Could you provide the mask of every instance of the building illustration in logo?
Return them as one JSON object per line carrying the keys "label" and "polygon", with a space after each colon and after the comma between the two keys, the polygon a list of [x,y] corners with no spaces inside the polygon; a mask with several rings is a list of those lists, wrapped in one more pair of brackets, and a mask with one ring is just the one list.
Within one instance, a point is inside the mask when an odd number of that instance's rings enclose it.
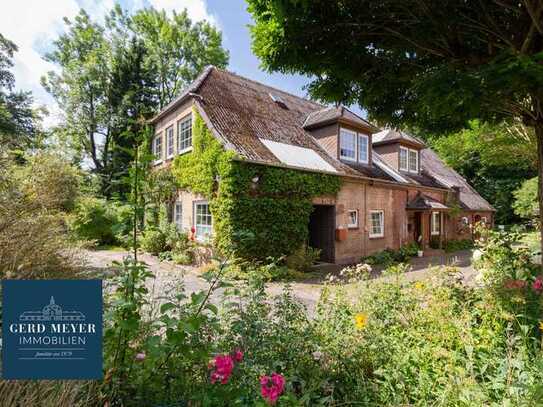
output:
{"label": "building illustration in logo", "polygon": [[62,307],[55,303],[54,297],[51,296],[49,305],[45,305],[41,311],[26,311],[19,315],[19,321],[85,321],[85,315],[78,311],[66,311],[62,309]]}

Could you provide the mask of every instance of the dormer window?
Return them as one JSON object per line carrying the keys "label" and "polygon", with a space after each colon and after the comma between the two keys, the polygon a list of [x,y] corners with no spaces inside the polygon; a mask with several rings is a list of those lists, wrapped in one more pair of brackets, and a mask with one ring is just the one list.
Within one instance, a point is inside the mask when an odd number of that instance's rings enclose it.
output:
{"label": "dormer window", "polygon": [[399,148],[399,169],[402,171],[407,171],[415,173],[419,172],[419,151],[415,149],[411,149],[401,146]]}
{"label": "dormer window", "polygon": [[340,130],[340,159],[355,162],[357,161],[366,164],[369,162],[369,137],[365,134],[355,132],[342,128]]}
{"label": "dormer window", "polygon": [[409,171],[412,172],[418,172],[419,162],[418,154],[419,154],[417,150],[410,149],[409,152]]}
{"label": "dormer window", "polygon": [[356,133],[345,129],[340,129],[340,158],[351,161],[356,161]]}

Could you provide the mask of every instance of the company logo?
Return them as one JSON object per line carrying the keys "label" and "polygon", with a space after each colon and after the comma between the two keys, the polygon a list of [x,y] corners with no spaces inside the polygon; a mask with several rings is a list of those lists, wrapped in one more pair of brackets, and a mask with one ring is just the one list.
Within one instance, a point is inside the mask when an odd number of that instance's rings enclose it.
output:
{"label": "company logo", "polygon": [[2,282],[3,302],[3,322],[2,326],[3,336],[3,379],[96,379],[102,377],[102,288],[100,280],[6,280]]}

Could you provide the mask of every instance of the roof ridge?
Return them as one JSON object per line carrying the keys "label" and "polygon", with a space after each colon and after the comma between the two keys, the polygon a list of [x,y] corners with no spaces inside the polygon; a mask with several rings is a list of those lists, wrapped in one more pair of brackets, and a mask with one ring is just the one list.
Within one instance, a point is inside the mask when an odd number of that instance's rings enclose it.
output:
{"label": "roof ridge", "polygon": [[327,106],[320,103],[310,99],[299,96],[287,91],[278,88],[261,82],[255,80],[241,75],[237,73],[230,71],[226,69],[219,68],[213,65],[210,65],[212,69],[237,77],[241,79],[258,85],[267,87],[267,88],[278,91],[298,99],[302,101],[311,103],[319,107],[324,108]]}

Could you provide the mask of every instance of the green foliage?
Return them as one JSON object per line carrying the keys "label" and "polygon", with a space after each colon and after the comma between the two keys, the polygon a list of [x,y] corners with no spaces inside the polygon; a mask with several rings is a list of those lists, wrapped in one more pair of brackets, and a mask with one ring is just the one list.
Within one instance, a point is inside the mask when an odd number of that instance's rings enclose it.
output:
{"label": "green foliage", "polygon": [[[301,247],[307,239],[309,216],[313,208],[311,200],[314,196],[337,193],[340,187],[340,178],[334,176],[252,164],[236,160],[231,152],[223,150],[219,143],[205,126],[201,117],[194,111],[193,144],[193,153],[179,156],[175,159],[173,172],[182,187],[203,195],[210,200],[212,213],[214,217],[215,243],[223,253],[234,251],[236,257],[247,259],[263,260],[269,257],[276,258],[290,254]],[[251,233],[252,239],[241,239],[239,232]]]}
{"label": "green foliage", "polygon": [[185,10],[170,16],[164,11],[158,11],[151,7],[139,10],[132,15],[125,13],[118,4],[105,19],[105,24],[95,21],[83,10],[72,20],[65,19],[66,31],[55,41],[53,50],[47,56],[48,61],[53,63],[60,69],[48,73],[42,80],[43,85],[56,100],[67,118],[55,131],[59,138],[68,140],[82,158],[87,158],[91,161],[93,171],[100,176],[101,193],[109,198],[113,196],[126,199],[130,189],[123,179],[133,159],[133,148],[147,120],[168,103],[210,63],[224,68],[228,60],[228,53],[222,48],[220,31],[206,21],[193,23]]}
{"label": "green foliage", "polygon": [[496,209],[496,222],[502,224],[509,224],[519,220],[518,213],[514,212],[515,192],[525,180],[536,175],[537,159],[531,140],[533,131],[515,123],[505,123],[498,125],[490,125],[472,121],[467,129],[443,136],[430,138],[429,142],[436,151],[447,163],[464,177],[487,201],[491,202]]}
{"label": "green foliage", "polygon": [[[69,207],[70,197],[63,193],[58,196],[51,193],[62,191],[62,180],[67,182],[66,188],[71,192],[72,182],[77,178],[75,169],[57,161],[52,161],[50,165],[40,160],[47,156],[37,156],[25,164],[21,165],[5,158],[4,152],[0,150],[0,278],[71,278],[81,264],[80,255],[74,245],[69,241],[66,232],[64,208]],[[54,167],[59,170],[58,179],[49,170]],[[30,177],[22,179],[22,175],[31,173]]]}
{"label": "green foliage", "polygon": [[362,258],[360,262],[372,265],[381,265],[387,268],[395,264],[407,261],[411,258],[417,256],[419,248],[418,244],[415,242],[414,242],[404,245],[397,251],[395,251],[389,248],[383,250]]}
{"label": "green foliage", "polygon": [[320,257],[321,250],[310,247],[302,246],[291,254],[285,258],[285,265],[289,268],[297,271],[304,272],[308,272],[314,264]]}
{"label": "green foliage", "polygon": [[20,149],[24,150],[36,146],[38,143],[39,130],[41,117],[39,112],[34,110],[32,106],[33,100],[30,92],[17,92],[13,91],[15,84],[15,78],[11,70],[13,63],[12,59],[14,54],[18,49],[15,44],[0,34],[0,144],[6,148],[11,149]]}
{"label": "green foliage", "polygon": [[474,244],[474,242],[470,239],[460,239],[458,240],[448,240],[448,241],[444,243],[444,248],[446,252],[454,252],[463,250],[467,250],[473,248]]}
{"label": "green foliage", "polygon": [[157,255],[167,250],[166,242],[166,238],[164,234],[161,230],[157,229],[147,229],[144,234],[141,240],[141,245],[142,249],[154,255]]}
{"label": "green foliage", "polygon": [[523,218],[533,221],[537,219],[539,215],[538,186],[538,177],[535,177],[523,182],[520,188],[513,192],[515,200],[513,204],[514,213]]}
{"label": "green foliage", "polygon": [[74,210],[67,216],[70,232],[75,239],[87,241],[92,241],[98,245],[102,245],[121,244],[126,245],[130,244],[131,231],[133,223],[133,213],[130,206],[113,202],[109,202],[104,199],[86,196],[81,198],[76,202]]}

